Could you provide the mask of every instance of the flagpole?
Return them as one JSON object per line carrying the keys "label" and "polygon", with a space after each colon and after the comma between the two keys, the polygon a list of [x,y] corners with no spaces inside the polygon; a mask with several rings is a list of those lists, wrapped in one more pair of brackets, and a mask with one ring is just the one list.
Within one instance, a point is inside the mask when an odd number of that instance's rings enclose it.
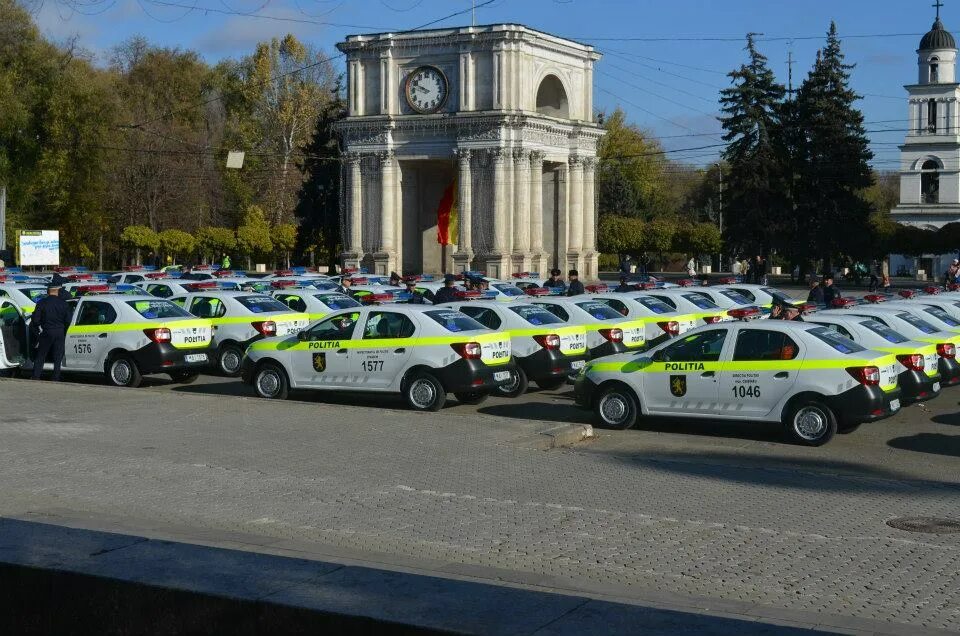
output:
{"label": "flagpole", "polygon": [[441,273],[445,275],[447,273],[446,268],[446,260],[447,244],[442,242],[441,247]]}

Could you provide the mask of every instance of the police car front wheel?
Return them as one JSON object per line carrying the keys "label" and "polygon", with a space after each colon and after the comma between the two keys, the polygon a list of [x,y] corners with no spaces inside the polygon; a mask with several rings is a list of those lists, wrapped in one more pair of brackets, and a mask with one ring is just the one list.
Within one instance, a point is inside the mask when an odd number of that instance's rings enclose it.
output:
{"label": "police car front wheel", "polygon": [[788,411],[784,423],[790,436],[798,443],[811,446],[820,446],[828,442],[836,434],[838,426],[836,417],[830,408],[816,400],[802,400],[794,404]]}
{"label": "police car front wheel", "polygon": [[289,385],[286,374],[280,366],[272,363],[265,363],[257,369],[254,376],[253,385],[257,394],[261,397],[269,399],[286,399],[289,389]]}
{"label": "police car front wheel", "polygon": [[443,408],[446,400],[446,393],[441,383],[432,375],[426,372],[418,372],[406,383],[405,392],[405,398],[411,408],[421,411],[438,411]]}
{"label": "police car front wheel", "polygon": [[142,376],[135,362],[131,357],[121,354],[111,359],[107,365],[107,373],[109,381],[115,386],[136,388],[142,383]]}
{"label": "police car front wheel", "polygon": [[624,385],[616,384],[602,390],[595,402],[595,412],[600,423],[605,427],[613,429],[625,430],[633,427],[636,423],[639,413],[639,406],[632,390]]}

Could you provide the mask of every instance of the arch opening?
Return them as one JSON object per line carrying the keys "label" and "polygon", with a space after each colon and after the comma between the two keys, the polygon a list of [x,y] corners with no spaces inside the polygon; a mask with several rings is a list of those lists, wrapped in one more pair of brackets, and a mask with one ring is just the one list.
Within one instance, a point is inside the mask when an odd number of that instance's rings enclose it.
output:
{"label": "arch opening", "polygon": [[548,116],[565,119],[569,119],[569,106],[566,92],[560,79],[554,75],[547,75],[541,82],[538,88],[536,99],[536,108],[537,112]]}
{"label": "arch opening", "polygon": [[931,159],[924,161],[921,167],[921,202],[927,204],[934,204],[939,203],[939,166],[937,162]]}

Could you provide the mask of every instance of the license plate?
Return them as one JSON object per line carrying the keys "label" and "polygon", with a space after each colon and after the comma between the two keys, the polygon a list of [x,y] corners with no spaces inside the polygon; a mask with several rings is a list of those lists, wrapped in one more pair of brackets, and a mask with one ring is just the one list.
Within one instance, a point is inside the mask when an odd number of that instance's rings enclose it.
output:
{"label": "license plate", "polygon": [[890,408],[891,412],[898,411],[900,408],[900,403],[899,399],[895,399],[890,401]]}
{"label": "license plate", "polygon": [[582,369],[585,365],[585,361],[581,360],[577,361],[575,361],[571,363],[571,369],[578,370],[578,369]]}
{"label": "license plate", "polygon": [[935,382],[937,383],[934,383],[932,388],[933,392],[938,392],[941,390],[941,386],[939,382]]}
{"label": "license plate", "polygon": [[510,375],[510,371],[501,371],[493,373],[494,381],[505,381],[509,379]]}
{"label": "license plate", "polygon": [[208,360],[207,354],[187,354],[184,358],[187,363],[204,362]]}

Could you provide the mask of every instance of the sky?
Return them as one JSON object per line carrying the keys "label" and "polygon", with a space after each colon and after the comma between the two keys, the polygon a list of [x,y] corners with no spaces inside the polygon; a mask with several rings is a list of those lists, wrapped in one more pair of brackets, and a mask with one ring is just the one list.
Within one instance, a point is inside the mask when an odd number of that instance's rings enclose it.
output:
{"label": "sky", "polygon": [[[859,105],[865,115],[877,170],[895,170],[906,124],[907,104],[903,85],[917,81],[915,48],[934,20],[933,0],[679,0],[672,2],[645,0],[495,0],[475,10],[476,24],[513,22],[593,45],[603,56],[594,69],[595,108],[607,111],[622,106],[630,120],[660,138],[672,159],[702,165],[717,160],[720,148],[702,148],[719,143],[718,91],[730,84],[725,74],[745,61],[744,38],[747,32],[759,33],[759,47],[782,83],[788,84],[788,58],[793,54],[793,87],[798,87],[815,59],[831,20],[836,21],[848,62],[857,65],[852,71],[852,87],[863,97]],[[156,45],[197,50],[208,62],[251,54],[257,42],[288,33],[334,55],[334,45],[348,34],[416,28],[458,12],[432,26],[459,26],[471,24],[471,0],[21,0],[33,13],[44,35],[56,40],[74,37],[103,62],[110,48],[134,35],[142,35]],[[947,29],[960,36],[960,2],[947,2],[941,11]]]}

